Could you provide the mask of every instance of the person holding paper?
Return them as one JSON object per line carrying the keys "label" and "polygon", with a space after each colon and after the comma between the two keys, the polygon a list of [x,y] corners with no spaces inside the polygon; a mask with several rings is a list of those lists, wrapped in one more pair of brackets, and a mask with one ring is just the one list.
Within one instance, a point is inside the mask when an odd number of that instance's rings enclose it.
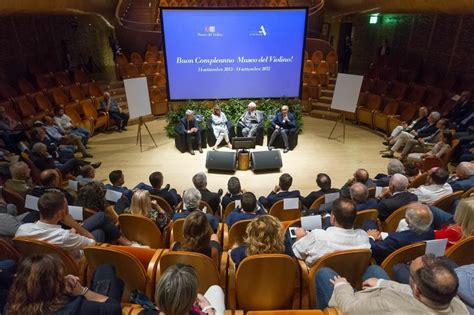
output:
{"label": "person holding paper", "polygon": [[249,102],[247,109],[249,109],[239,118],[238,123],[242,128],[242,135],[245,137],[255,137],[257,133],[257,129],[262,126],[263,118],[263,112],[256,110],[257,105],[253,102]]}
{"label": "person holding paper", "polygon": [[113,170],[113,171],[109,173],[109,179],[111,183],[112,184],[109,184],[105,185],[106,189],[110,189],[121,193],[126,197],[127,201],[128,201],[127,206],[129,205],[132,198],[133,192],[133,191],[124,186],[123,186],[125,182],[124,179],[124,175],[122,171],[123,170]]}
{"label": "person holding paper", "polygon": [[320,197],[326,194],[329,194],[338,192],[341,190],[334,188],[333,189],[331,183],[331,179],[328,174],[322,173],[318,173],[317,176],[316,181],[317,185],[320,189],[321,190],[311,192],[309,195],[304,198],[303,203],[306,207],[307,208],[309,209],[313,202]]}
{"label": "person holding paper", "polygon": [[225,210],[228,204],[232,202],[232,201],[241,200],[243,191],[242,192],[240,181],[237,177],[233,176],[229,178],[227,186],[228,188],[228,192],[222,197],[221,204],[223,210]]}
{"label": "person holding paper", "polygon": [[388,190],[383,191],[382,194],[378,197],[380,200],[377,206],[378,214],[378,218],[382,221],[386,221],[384,220],[397,209],[410,203],[418,201],[418,197],[414,194],[406,190],[409,185],[408,178],[401,174],[395,174],[390,177],[390,180]]}
{"label": "person holding paper", "polygon": [[293,253],[297,258],[305,261],[306,265],[310,268],[320,258],[326,254],[339,250],[358,249],[370,249],[370,244],[367,232],[360,229],[353,229],[355,219],[357,214],[354,202],[345,198],[340,198],[334,201],[330,217],[331,225],[326,230],[316,229],[309,232],[302,228],[296,229],[296,241],[292,247]]}
{"label": "person holding paper", "polygon": [[105,92],[103,95],[103,99],[100,103],[100,110],[107,112],[110,116],[110,118],[117,122],[118,126],[118,130],[121,132],[127,130],[127,127],[129,118],[129,114],[122,111],[115,98],[110,96],[110,92]]}
{"label": "person holding paper", "polygon": [[289,190],[292,184],[293,179],[291,175],[287,173],[283,173],[279,178],[279,183],[267,197],[261,196],[258,200],[261,205],[268,211],[269,211],[272,205],[278,201],[289,198],[296,198],[303,199],[303,198],[300,194],[300,190],[290,191]]}
{"label": "person holding paper", "polygon": [[216,139],[215,146],[211,149],[217,150],[220,143],[225,140],[227,147],[231,148],[232,147],[230,143],[228,125],[227,127],[228,121],[225,114],[221,110],[221,108],[216,104],[213,109],[213,114],[211,115],[212,125],[213,132]]}
{"label": "person holding paper", "polygon": [[297,128],[297,123],[294,114],[289,112],[289,107],[285,105],[281,107],[281,111],[277,113],[272,121],[272,126],[275,128],[270,138],[268,145],[268,151],[274,150],[272,145],[278,136],[282,137],[284,144],[284,153],[287,153],[289,150],[289,146],[288,135],[290,131]]}
{"label": "person holding paper", "polygon": [[253,219],[258,216],[266,213],[265,211],[257,206],[257,202],[256,198],[254,194],[250,192],[245,192],[240,199],[241,203],[241,207],[238,207],[229,214],[225,220],[226,223],[229,228],[235,223],[239,221],[244,220]]}
{"label": "person holding paper", "polygon": [[195,138],[199,152],[203,154],[202,148],[201,131],[201,127],[196,119],[192,110],[187,109],[185,115],[180,121],[177,127],[177,132],[185,135],[188,151],[192,156],[194,153],[192,142],[194,138]]}

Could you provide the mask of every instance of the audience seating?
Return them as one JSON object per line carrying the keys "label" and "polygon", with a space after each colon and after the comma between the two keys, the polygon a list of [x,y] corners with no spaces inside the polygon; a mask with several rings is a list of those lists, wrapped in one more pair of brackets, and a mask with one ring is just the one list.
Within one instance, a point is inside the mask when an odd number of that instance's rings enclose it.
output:
{"label": "audience seating", "polygon": [[[235,265],[231,259],[229,259],[228,275],[228,287],[227,296],[229,308],[233,310],[237,309],[241,309],[245,311],[260,310],[297,309],[300,307],[300,275],[297,263],[295,259],[283,254],[261,254],[251,256],[244,259],[236,270]],[[272,282],[267,280],[272,278]]]}
{"label": "audience seating", "polygon": [[354,229],[361,229],[364,222],[368,220],[370,220],[377,221],[378,217],[378,210],[376,209],[368,209],[366,210],[358,211],[354,223]]}
{"label": "audience seating", "polygon": [[279,200],[272,205],[269,211],[269,214],[277,218],[281,221],[291,221],[299,219],[301,216],[301,211],[302,205],[300,200],[299,204],[299,207],[296,209],[285,209],[283,208],[284,204],[284,200]]}
{"label": "audience seating", "polygon": [[13,240],[15,247],[23,257],[31,255],[40,254],[49,254],[54,255],[59,257],[63,263],[65,267],[65,274],[72,274],[78,276],[80,275],[79,265],[73,257],[69,253],[62,249],[54,245],[41,241],[25,237],[15,237]]}
{"label": "audience seating", "polygon": [[85,84],[89,82],[90,81],[83,69],[77,69],[75,70],[74,71],[74,81],[79,84]]}
{"label": "audience seating", "polygon": [[[327,308],[323,311],[319,310],[285,310],[263,311],[251,311],[247,312],[247,315],[324,315],[322,314],[329,315],[342,315],[342,312],[337,308]],[[225,315],[227,315],[226,312]],[[227,314],[230,315],[232,314]],[[237,315],[239,314],[234,314]]]}
{"label": "audience seating", "polygon": [[235,223],[230,228],[224,223],[223,240],[223,250],[226,251],[230,249],[243,243],[246,236],[246,231],[248,224],[253,220],[242,220]]}
{"label": "audience seating", "polygon": [[163,198],[159,196],[151,195],[150,194],[151,199],[156,201],[159,207],[169,214],[172,214],[173,212],[173,207]]}
{"label": "audience seating", "polygon": [[184,238],[183,231],[185,219],[177,219],[172,222],[170,228],[169,227],[170,233],[170,245],[172,245],[177,242],[182,242]]}
{"label": "audience seating", "polygon": [[226,207],[222,216],[222,222],[225,222],[225,220],[230,214],[235,208],[236,210],[236,205],[235,201],[231,201]]}
{"label": "audience seating", "polygon": [[129,214],[121,214],[118,218],[121,230],[124,236],[131,241],[139,242],[137,243],[148,246],[151,248],[157,249],[163,247],[161,231],[160,230],[154,221],[146,217],[137,215]]}
{"label": "audience seating", "polygon": [[413,244],[407,245],[400,248],[391,253],[388,257],[385,258],[381,265],[382,268],[384,269],[391,279],[393,279],[393,266],[397,264],[404,263],[408,263],[412,261],[418,257],[425,255],[426,246],[426,242],[419,242]]}
{"label": "audience seating", "polygon": [[465,191],[461,197],[462,198],[468,198],[474,194],[474,187],[471,187],[469,190]]}
{"label": "audience seating", "polygon": [[4,237],[0,237],[0,261],[9,259],[13,260],[18,263],[21,259],[21,255],[18,251],[14,246],[13,241],[9,238]]}
{"label": "audience seating", "polygon": [[310,209],[318,209],[321,205],[325,203],[325,196],[323,195],[318,198],[311,204]]}
{"label": "audience seating", "polygon": [[94,132],[94,119],[91,117],[81,117],[81,116],[76,109],[78,107],[74,106],[64,107],[65,114],[69,116],[74,123],[79,126],[86,129],[93,134]]}
{"label": "audience seating", "polygon": [[26,95],[28,94],[32,94],[36,92],[36,88],[27,80],[24,78],[22,77],[17,80],[17,84],[19,89],[21,93]]}
{"label": "audience seating", "polygon": [[460,266],[464,265],[473,264],[474,262],[474,236],[469,236],[460,240],[446,251],[446,256]]}
{"label": "audience seating", "polygon": [[8,203],[13,204],[16,206],[18,215],[19,215],[29,211],[24,208],[25,203],[25,199],[19,194],[15,191],[9,188],[5,187],[3,187],[2,192],[2,196],[5,202]]}
{"label": "audience seating", "polygon": [[107,113],[103,112],[98,112],[96,108],[90,99],[87,99],[80,101],[80,105],[85,116],[93,121],[93,130],[95,131],[99,129],[99,128],[103,128],[107,131],[109,124],[109,117]]}
{"label": "audience seating", "polygon": [[405,213],[409,205],[408,205],[401,207],[396,210],[388,216],[386,220],[382,223],[382,231],[385,232],[395,232],[397,228],[400,221],[405,218]]}
{"label": "audience seating", "polygon": [[452,212],[452,206],[453,202],[457,199],[460,199],[464,192],[462,191],[458,191],[453,193],[452,193],[441,198],[437,200],[432,203],[432,206],[439,208],[447,212]]}
{"label": "audience seating", "polygon": [[48,115],[54,115],[54,111],[53,106],[47,97],[42,93],[38,93],[34,95],[34,99],[39,110],[43,112]]}
{"label": "audience seating", "polygon": [[22,121],[28,125],[28,126],[32,126],[34,121],[41,120],[46,116],[46,112],[37,112],[33,105],[30,102],[26,97],[27,96],[21,96],[14,99],[14,103],[15,103],[22,117]]}
{"label": "audience seating", "polygon": [[427,180],[428,174],[428,172],[424,172],[419,175],[410,183],[409,188],[417,188],[422,185],[425,185]]}

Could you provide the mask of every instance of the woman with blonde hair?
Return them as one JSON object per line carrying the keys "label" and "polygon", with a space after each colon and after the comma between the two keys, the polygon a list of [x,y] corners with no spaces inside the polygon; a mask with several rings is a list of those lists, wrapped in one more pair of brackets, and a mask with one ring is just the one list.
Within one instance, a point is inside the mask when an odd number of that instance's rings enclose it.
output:
{"label": "woman with blonde hair", "polygon": [[170,217],[163,209],[162,210],[154,199],[152,202],[150,192],[146,190],[138,190],[133,193],[130,207],[126,212],[131,214],[144,216],[153,220],[162,232],[171,219]]}
{"label": "woman with blonde hair", "polygon": [[468,198],[462,199],[456,207],[454,217],[453,215],[454,224],[445,225],[439,230],[435,230],[435,238],[440,239],[447,238],[448,240],[447,249],[455,243],[463,238],[474,235],[474,197],[470,197]]}
{"label": "woman with blonde hair", "polygon": [[249,223],[246,229],[246,237],[243,244],[231,250],[230,256],[237,267],[243,259],[249,256],[260,254],[270,254],[283,253],[285,252],[284,237],[284,230],[280,222],[276,217],[269,215],[263,215],[256,218]]}
{"label": "woman with blonde hair", "polygon": [[201,253],[213,259],[218,267],[219,266],[219,262],[221,247],[216,234],[214,234],[205,214],[200,211],[194,211],[186,217],[183,228],[183,233],[184,239],[182,243],[178,242],[171,248],[176,251],[180,250]]}
{"label": "woman with blonde hair", "polygon": [[225,139],[228,147],[231,148],[229,137],[229,131],[227,125],[228,121],[225,114],[221,110],[221,108],[216,104],[213,109],[213,113],[211,117],[212,125],[213,132],[216,139],[216,142],[212,150],[217,150],[219,144]]}

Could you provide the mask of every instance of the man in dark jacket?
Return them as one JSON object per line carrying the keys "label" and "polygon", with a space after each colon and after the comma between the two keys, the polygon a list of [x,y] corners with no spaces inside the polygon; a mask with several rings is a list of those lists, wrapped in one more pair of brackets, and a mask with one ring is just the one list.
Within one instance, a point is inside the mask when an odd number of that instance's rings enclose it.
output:
{"label": "man in dark jacket", "polygon": [[195,138],[197,143],[199,152],[203,153],[201,146],[201,129],[198,122],[194,116],[194,112],[191,110],[186,110],[186,116],[180,120],[178,127],[178,132],[184,134],[186,138],[186,142],[188,150],[191,155],[194,155],[194,151],[192,145],[192,139]]}
{"label": "man in dark jacket", "polygon": [[413,202],[419,201],[416,195],[412,193],[407,191],[409,183],[407,177],[401,174],[395,174],[390,177],[389,190],[381,195],[378,199],[381,199],[377,207],[378,212],[378,216],[381,221],[385,221],[387,217],[399,208]]}
{"label": "man in dark jacket", "polygon": [[273,204],[280,200],[291,198],[299,198],[301,201],[303,198],[300,194],[300,190],[290,191],[289,190],[292,184],[292,178],[290,174],[284,173],[279,177],[279,183],[274,189],[267,197],[263,197],[263,196],[259,198],[259,203],[264,206],[267,211],[269,211]]}
{"label": "man in dark jacket", "polygon": [[290,113],[288,106],[284,105],[279,113],[277,113],[272,122],[272,126],[275,128],[271,136],[270,140],[268,144],[268,148],[270,151],[273,149],[272,145],[278,136],[281,135],[284,143],[284,153],[287,153],[289,150],[289,146],[288,135],[291,130],[297,128],[297,125],[294,114]]}

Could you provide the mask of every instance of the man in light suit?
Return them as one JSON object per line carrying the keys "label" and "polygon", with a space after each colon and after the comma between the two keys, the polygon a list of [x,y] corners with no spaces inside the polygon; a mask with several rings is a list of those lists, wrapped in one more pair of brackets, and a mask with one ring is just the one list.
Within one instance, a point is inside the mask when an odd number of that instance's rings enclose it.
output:
{"label": "man in light suit", "polygon": [[290,174],[284,173],[279,177],[279,183],[270,194],[266,197],[261,196],[258,201],[262,205],[263,205],[266,210],[269,211],[273,204],[280,200],[287,198],[298,198],[303,201],[303,197],[300,194],[300,190],[290,191],[289,190],[292,184],[292,178]]}
{"label": "man in light suit", "polygon": [[256,110],[257,105],[253,102],[248,103],[248,109],[239,119],[238,123],[242,128],[242,135],[245,137],[256,137],[258,127],[262,125],[263,119],[263,112]]}
{"label": "man in light suit", "polygon": [[338,307],[343,314],[457,314],[467,315],[469,313],[464,303],[456,296],[459,285],[459,280],[454,270],[441,259],[432,255],[426,255],[417,258],[410,264],[410,285],[402,284],[390,280],[387,274],[380,267],[372,265],[367,270],[363,277],[363,290],[356,292],[346,279],[341,277],[330,268],[322,268],[317,272],[315,281],[317,286],[318,308],[322,309],[329,305],[331,307]]}
{"label": "man in light suit", "polygon": [[288,106],[285,105],[281,107],[281,112],[277,113],[272,122],[272,126],[275,128],[271,136],[270,140],[268,144],[268,151],[274,150],[272,145],[278,136],[281,135],[284,143],[284,147],[285,147],[283,152],[286,153],[289,151],[289,146],[288,135],[290,131],[297,128],[296,120],[294,114],[290,113]]}

